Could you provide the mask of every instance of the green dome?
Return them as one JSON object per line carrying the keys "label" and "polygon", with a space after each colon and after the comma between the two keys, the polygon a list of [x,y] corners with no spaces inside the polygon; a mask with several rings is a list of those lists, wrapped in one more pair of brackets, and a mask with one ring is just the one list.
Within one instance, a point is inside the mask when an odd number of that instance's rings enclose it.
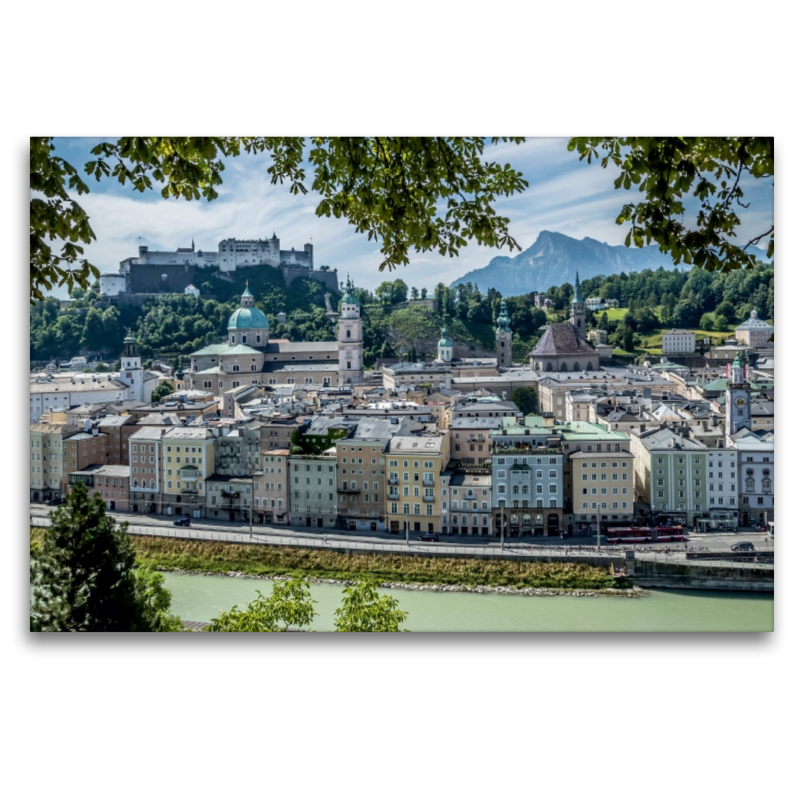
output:
{"label": "green dome", "polygon": [[135,344],[137,341],[135,337],[130,329],[128,329],[128,331],[127,335],[124,340],[124,344]]}
{"label": "green dome", "polygon": [[442,336],[438,343],[438,348],[447,347],[453,347],[453,344],[447,334],[447,329],[445,325],[442,330]]}
{"label": "green dome", "polygon": [[233,312],[229,319],[227,329],[266,329],[270,326],[264,313],[254,307],[248,307],[246,308],[240,308]]}
{"label": "green dome", "polygon": [[354,305],[358,307],[359,303],[353,292],[354,288],[351,280],[348,274],[348,276],[345,293],[342,297],[341,301],[342,305]]}
{"label": "green dome", "polygon": [[497,330],[499,331],[510,332],[510,318],[508,314],[506,302],[504,299],[501,305],[501,312],[497,319]]}

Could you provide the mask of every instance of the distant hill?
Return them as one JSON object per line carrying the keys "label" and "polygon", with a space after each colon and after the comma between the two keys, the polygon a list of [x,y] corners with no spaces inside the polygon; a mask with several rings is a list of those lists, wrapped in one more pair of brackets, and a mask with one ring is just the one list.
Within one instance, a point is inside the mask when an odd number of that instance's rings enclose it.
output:
{"label": "distant hill", "polygon": [[[453,282],[451,286],[470,282],[484,292],[492,286],[506,296],[520,295],[534,290],[545,291],[551,286],[574,282],[576,269],[580,272],[581,281],[598,276],[663,267],[670,270],[675,268],[668,254],[661,253],[656,245],[642,248],[609,245],[587,237],[580,240],[555,232],[542,231],[533,245],[515,257],[499,256],[492,259],[487,266],[470,272]],[[765,260],[766,251],[759,251],[758,258]]]}

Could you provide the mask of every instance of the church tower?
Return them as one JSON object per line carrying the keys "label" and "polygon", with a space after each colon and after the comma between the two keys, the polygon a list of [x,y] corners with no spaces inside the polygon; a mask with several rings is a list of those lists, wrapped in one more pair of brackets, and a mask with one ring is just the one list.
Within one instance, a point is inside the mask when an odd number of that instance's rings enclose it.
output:
{"label": "church tower", "polygon": [[441,337],[438,343],[437,352],[438,357],[437,360],[440,363],[448,363],[452,361],[453,357],[453,343],[448,335],[446,325],[442,327]]}
{"label": "church tower", "polygon": [[352,281],[348,275],[345,293],[341,300],[341,313],[338,324],[339,372],[339,385],[363,383],[363,346],[362,323],[360,315],[360,305],[354,293]]}
{"label": "church tower", "polygon": [[510,326],[510,318],[507,311],[507,305],[504,299],[501,305],[501,312],[497,319],[496,336],[496,344],[497,364],[498,368],[503,367],[510,367],[512,363],[512,334]]}
{"label": "church tower", "polygon": [[726,436],[730,437],[744,427],[751,428],[751,396],[750,387],[746,380],[747,368],[742,361],[741,352],[737,349],[737,356],[733,363],[727,368],[728,376],[728,385],[726,389],[726,425],[725,430]]}
{"label": "church tower", "polygon": [[128,399],[138,401],[144,401],[144,386],[141,356],[136,338],[129,329],[124,341],[123,352],[120,357],[120,381],[128,385]]}
{"label": "church tower", "polygon": [[579,337],[585,341],[586,339],[586,333],[585,310],[580,288],[580,278],[576,269],[575,293],[571,308],[571,313],[569,321],[576,329]]}

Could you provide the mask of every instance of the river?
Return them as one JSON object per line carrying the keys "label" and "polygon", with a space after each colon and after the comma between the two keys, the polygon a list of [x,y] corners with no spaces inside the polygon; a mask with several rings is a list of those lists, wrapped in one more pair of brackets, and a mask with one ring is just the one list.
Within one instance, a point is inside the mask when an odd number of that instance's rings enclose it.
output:
{"label": "river", "polygon": [[[529,597],[509,595],[390,590],[380,590],[398,598],[401,609],[409,613],[404,627],[412,631],[428,632],[748,632],[773,630],[774,597],[770,594],[654,590],[645,598],[555,596],[551,597]],[[272,582],[265,580],[165,573],[166,586],[172,593],[172,610],[184,620],[209,621],[221,611],[237,605],[242,609],[256,596],[256,590],[269,595]],[[316,631],[332,631],[334,610],[340,605],[343,586],[328,584],[310,584],[318,615],[311,626]]]}

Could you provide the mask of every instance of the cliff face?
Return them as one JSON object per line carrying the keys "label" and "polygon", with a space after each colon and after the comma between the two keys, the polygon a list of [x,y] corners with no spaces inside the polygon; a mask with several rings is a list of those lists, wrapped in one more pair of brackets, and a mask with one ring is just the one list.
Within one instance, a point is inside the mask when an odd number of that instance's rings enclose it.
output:
{"label": "cliff face", "polygon": [[580,278],[584,280],[600,275],[608,275],[661,267],[674,269],[671,259],[667,254],[660,253],[656,245],[640,249],[608,245],[587,237],[581,241],[556,232],[542,231],[536,241],[531,247],[514,257],[497,256],[485,267],[470,272],[454,282],[451,286],[469,282],[477,284],[483,293],[492,286],[506,296],[520,295],[534,290],[545,291],[550,287],[574,282],[576,269],[580,272]]}

